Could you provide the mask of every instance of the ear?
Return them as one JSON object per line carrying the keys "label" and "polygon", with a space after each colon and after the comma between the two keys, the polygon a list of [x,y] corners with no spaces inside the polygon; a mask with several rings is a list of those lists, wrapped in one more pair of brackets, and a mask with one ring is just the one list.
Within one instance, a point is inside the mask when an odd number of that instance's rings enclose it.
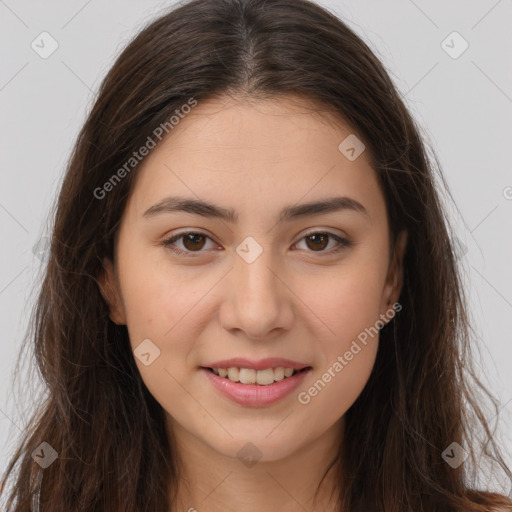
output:
{"label": "ear", "polygon": [[384,316],[399,299],[403,284],[403,261],[407,245],[408,235],[407,231],[403,230],[398,234],[393,252],[392,260],[389,268],[381,304],[381,314]]}
{"label": "ear", "polygon": [[101,271],[98,279],[100,292],[108,306],[110,311],[110,319],[115,323],[119,325],[126,325],[126,318],[123,303],[122,304],[120,289],[113,265],[109,258],[105,258],[103,261],[103,268]]}

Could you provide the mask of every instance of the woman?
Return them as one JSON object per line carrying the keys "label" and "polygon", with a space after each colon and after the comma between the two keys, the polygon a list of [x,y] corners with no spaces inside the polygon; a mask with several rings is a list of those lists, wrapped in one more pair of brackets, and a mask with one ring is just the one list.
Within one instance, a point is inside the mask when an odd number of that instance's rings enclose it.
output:
{"label": "woman", "polygon": [[476,382],[469,357],[469,322],[448,224],[419,132],[384,68],[363,41],[329,12],[306,0],[196,0],[180,6],[146,27],[124,50],[108,74],[77,141],[58,200],[49,262],[34,318],[35,353],[49,393],[5,475],[19,465],[8,510],[73,511],[279,510],[412,512],[512,510],[509,498],[470,487],[469,478],[479,448],[471,433],[481,427],[488,437],[487,456],[510,475],[470,387]]}

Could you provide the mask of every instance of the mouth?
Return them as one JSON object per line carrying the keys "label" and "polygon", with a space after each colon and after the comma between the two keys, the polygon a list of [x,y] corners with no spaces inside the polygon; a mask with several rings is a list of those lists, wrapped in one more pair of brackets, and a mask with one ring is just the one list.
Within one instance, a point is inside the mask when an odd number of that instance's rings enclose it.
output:
{"label": "mouth", "polygon": [[234,366],[222,366],[198,367],[206,382],[222,396],[239,405],[246,407],[266,407],[289,396],[297,389],[312,370],[312,366],[306,366],[295,363],[298,368],[293,368],[289,366],[264,367],[260,369]]}
{"label": "mouth", "polygon": [[300,369],[280,366],[280,367],[261,369],[238,367],[229,367],[225,368],[217,367],[201,367],[204,369],[224,379],[237,383],[249,385],[270,386],[276,383],[293,377],[299,373],[305,372],[311,369],[311,366],[307,366]]}

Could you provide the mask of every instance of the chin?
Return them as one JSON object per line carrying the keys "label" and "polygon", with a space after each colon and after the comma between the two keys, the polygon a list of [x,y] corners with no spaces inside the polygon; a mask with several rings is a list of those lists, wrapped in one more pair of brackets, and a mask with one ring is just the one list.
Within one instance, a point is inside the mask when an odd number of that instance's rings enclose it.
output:
{"label": "chin", "polygon": [[292,444],[289,436],[273,436],[265,438],[266,434],[260,432],[259,436],[251,436],[246,434],[237,435],[231,431],[233,438],[225,437],[221,440],[204,440],[213,450],[223,456],[239,459],[244,464],[248,467],[252,467],[256,462],[272,462],[284,459],[293,453],[299,447]]}

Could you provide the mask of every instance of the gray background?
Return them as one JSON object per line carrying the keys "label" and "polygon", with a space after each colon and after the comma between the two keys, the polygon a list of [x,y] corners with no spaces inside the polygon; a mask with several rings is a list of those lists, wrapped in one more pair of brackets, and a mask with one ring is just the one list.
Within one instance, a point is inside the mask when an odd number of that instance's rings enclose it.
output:
{"label": "gray background", "polygon": [[[511,130],[512,114],[512,0],[432,1],[323,0],[322,4],[334,11],[368,42],[388,69],[422,129],[427,142],[437,154],[458,209],[451,209],[451,219],[457,230],[470,305],[479,340],[474,349],[481,379],[497,395],[501,410],[496,428],[502,437],[507,462],[512,465],[512,343],[509,320],[512,316],[511,223],[512,215]],[[57,192],[70,151],[99,83],[128,39],[154,17],[175,2],[109,0],[31,2],[24,0],[0,0],[0,108],[1,116],[0,157],[1,161],[0,218],[2,249],[0,255],[0,311],[1,317],[0,470],[4,469],[17,437],[32,409],[39,384],[35,378],[26,381],[21,392],[22,404],[14,400],[12,377],[15,362],[40,277],[40,260],[32,249],[47,232],[48,211]],[[45,30],[58,42],[58,50],[43,60],[30,45]],[[507,495],[512,485],[501,474],[483,468],[494,489]],[[460,52],[461,42],[449,34],[457,30],[470,47],[455,59],[445,51]]]}

